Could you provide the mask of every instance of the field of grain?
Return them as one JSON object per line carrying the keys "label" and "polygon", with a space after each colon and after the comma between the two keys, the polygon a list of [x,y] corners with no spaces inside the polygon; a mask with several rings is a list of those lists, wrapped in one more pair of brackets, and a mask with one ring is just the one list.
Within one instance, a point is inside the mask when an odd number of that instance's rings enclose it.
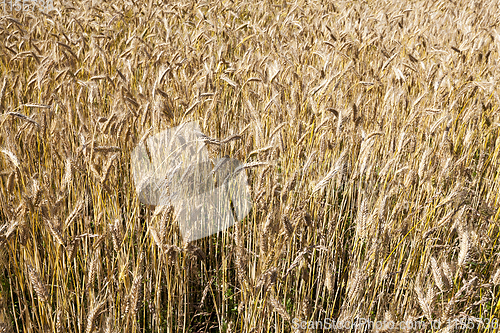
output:
{"label": "field of grain", "polygon": [[[439,332],[487,330],[477,323],[500,319],[500,98],[499,93],[500,11],[497,1],[476,0],[354,1],[143,1],[55,0],[53,11],[3,9],[0,18],[0,332],[270,332],[315,331],[293,323],[330,319],[347,320],[362,318],[377,320],[439,322]],[[195,121],[210,139],[206,144],[212,158],[228,155],[245,163],[253,205],[249,216],[225,231],[188,243],[184,242],[170,208],[144,205],[139,200],[130,170],[131,152],[145,137],[188,121]],[[469,329],[452,325],[459,319],[470,324]]]}

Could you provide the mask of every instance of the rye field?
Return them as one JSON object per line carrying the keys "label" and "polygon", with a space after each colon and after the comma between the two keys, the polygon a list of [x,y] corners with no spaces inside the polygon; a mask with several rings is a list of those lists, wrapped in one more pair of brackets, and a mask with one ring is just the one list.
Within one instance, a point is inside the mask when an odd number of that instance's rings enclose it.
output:
{"label": "rye field", "polygon": [[[262,1],[56,0],[51,10],[41,10],[41,0],[32,8],[3,6],[0,18],[0,332],[317,332],[326,320],[419,321],[436,324],[420,332],[496,332],[500,317],[500,20],[500,7],[496,1],[477,0],[351,1]],[[131,174],[131,153],[136,146],[154,134],[187,122],[196,122],[206,137],[205,144],[212,159],[227,155],[242,162],[252,200],[251,212],[241,221],[221,232],[188,243],[183,239],[172,207],[142,204]],[[351,332],[392,331],[387,327],[344,327]],[[396,331],[416,331],[407,327]]]}

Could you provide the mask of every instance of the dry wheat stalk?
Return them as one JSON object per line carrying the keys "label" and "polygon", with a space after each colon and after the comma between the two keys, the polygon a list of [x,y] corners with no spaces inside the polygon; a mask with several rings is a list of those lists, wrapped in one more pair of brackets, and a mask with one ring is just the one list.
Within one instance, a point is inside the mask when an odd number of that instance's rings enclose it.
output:
{"label": "dry wheat stalk", "polygon": [[202,297],[200,301],[200,307],[202,307],[208,294],[210,287],[211,289],[212,284],[215,279],[215,277],[212,277],[212,278],[207,284],[203,290],[202,295]]}
{"label": "dry wheat stalk", "polygon": [[497,268],[495,272],[491,278],[491,283],[495,286],[499,285],[500,283],[500,268]]}
{"label": "dry wheat stalk", "polygon": [[244,245],[242,237],[241,224],[236,222],[235,227],[235,234],[234,232],[235,240],[235,262],[237,270],[238,277],[242,283],[250,283],[250,282],[246,273],[246,267],[247,261],[243,252]]}
{"label": "dry wheat stalk", "polygon": [[283,317],[286,321],[290,321],[292,319],[286,310],[286,308],[281,304],[283,303],[279,302],[272,294],[268,296],[269,303],[270,303],[275,311]]}
{"label": "dry wheat stalk", "polygon": [[133,281],[131,290],[128,297],[129,297],[127,306],[125,312],[126,313],[130,313],[131,318],[134,318],[137,312],[141,306],[142,304],[142,274],[140,273],[136,276],[135,276]]}
{"label": "dry wheat stalk", "polygon": [[119,224],[119,219],[117,219],[113,222],[115,223],[109,223],[108,226],[108,230],[111,236],[114,251],[117,253],[119,252],[121,243],[121,238],[118,231],[117,224],[118,222]]}
{"label": "dry wheat stalk", "polygon": [[54,238],[60,245],[65,246],[66,243],[59,227],[59,226],[54,225],[54,224],[52,221],[46,220],[46,224],[50,232]]}
{"label": "dry wheat stalk", "polygon": [[14,153],[6,149],[1,149],[0,152],[1,152],[8,156],[10,160],[14,165],[17,168],[19,168],[20,164],[19,160]]}
{"label": "dry wheat stalk", "polygon": [[71,225],[77,217],[81,215],[85,206],[85,199],[80,199],[76,204],[74,208],[70,214],[67,218],[64,224],[65,228],[69,227],[69,225]]}
{"label": "dry wheat stalk", "polygon": [[92,255],[92,257],[88,267],[88,275],[87,290],[88,290],[93,287],[94,282],[96,275],[98,267],[98,262],[100,259],[99,251],[96,250]]}
{"label": "dry wheat stalk", "polygon": [[260,252],[262,256],[264,256],[268,253],[269,247],[269,240],[272,224],[272,217],[271,213],[269,213],[264,224],[262,231],[260,235]]}
{"label": "dry wheat stalk", "polygon": [[94,327],[94,322],[96,318],[99,314],[101,312],[102,308],[106,302],[107,301],[103,301],[95,305],[94,303],[94,305],[89,312],[87,316],[86,324],[86,328],[85,332],[87,333],[91,333],[93,331]]}
{"label": "dry wheat stalk", "polygon": [[366,198],[361,201],[361,205],[359,207],[357,219],[356,224],[356,233],[357,237],[363,240],[365,240],[367,235],[368,227],[368,206],[367,200]]}
{"label": "dry wheat stalk", "polygon": [[440,291],[444,291],[445,288],[444,287],[443,275],[441,269],[438,265],[436,259],[433,257],[431,257],[431,267],[434,280]]}
{"label": "dry wheat stalk", "polygon": [[361,268],[358,268],[358,269],[354,271],[352,276],[349,277],[347,297],[349,304],[354,304],[362,291],[362,286],[365,280],[367,275],[365,271]]}
{"label": "dry wheat stalk", "polygon": [[324,188],[333,177],[343,168],[344,158],[346,154],[346,151],[343,151],[335,163],[334,167],[333,168],[322,180],[318,182],[312,190],[312,193],[315,193],[319,191]]}
{"label": "dry wheat stalk", "polygon": [[27,265],[29,278],[32,285],[39,299],[43,302],[47,302],[49,299],[49,295],[45,286],[45,285],[40,278],[38,274],[32,266],[28,264],[29,265]]}
{"label": "dry wheat stalk", "polygon": [[335,277],[333,273],[336,270],[334,269],[335,267],[333,263],[331,266],[326,266],[326,270],[325,285],[329,293],[334,293],[335,279]]}
{"label": "dry wheat stalk", "polygon": [[429,321],[432,320],[432,313],[431,300],[430,296],[434,296],[432,290],[425,295],[420,284],[416,284],[414,289],[417,295],[418,301],[419,304],[422,310]]}
{"label": "dry wheat stalk", "polygon": [[468,257],[468,255],[470,247],[470,238],[468,232],[461,227],[458,228],[459,231],[460,243],[460,250],[458,256],[458,266],[461,267],[465,264]]}
{"label": "dry wheat stalk", "polygon": [[6,89],[7,87],[7,76],[4,76],[4,77],[1,89],[0,90],[0,109],[3,109],[4,102]]}
{"label": "dry wheat stalk", "polygon": [[143,293],[143,267],[144,255],[142,251],[138,259],[138,263],[134,273],[134,277],[130,291],[127,297],[127,304],[123,315],[129,315],[129,318],[135,318],[138,311],[142,305]]}
{"label": "dry wheat stalk", "polygon": [[444,261],[442,265],[442,269],[447,281],[449,285],[453,285],[453,278],[455,275],[455,268],[453,264],[454,263],[449,263],[446,261]]}
{"label": "dry wheat stalk", "polygon": [[61,316],[60,310],[57,310],[56,317],[56,333],[61,333],[63,329],[62,327]]}

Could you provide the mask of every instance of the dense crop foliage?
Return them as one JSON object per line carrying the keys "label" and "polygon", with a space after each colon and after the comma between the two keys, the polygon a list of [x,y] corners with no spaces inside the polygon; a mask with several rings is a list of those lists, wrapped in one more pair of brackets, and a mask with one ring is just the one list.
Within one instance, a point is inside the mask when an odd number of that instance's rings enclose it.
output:
{"label": "dense crop foliage", "polygon": [[[3,10],[0,25],[0,332],[292,332],[294,320],[352,319],[440,321],[442,329],[452,331],[448,321],[470,317],[486,319],[500,318],[500,182],[499,9],[496,1],[312,1],[284,2],[224,1],[192,2],[60,0],[52,12]],[[245,163],[254,207],[245,219],[224,232],[186,244],[181,237],[171,209],[140,204],[130,171],[130,151],[148,136],[187,121],[196,121],[208,137],[207,144],[212,158],[228,155]]]}

